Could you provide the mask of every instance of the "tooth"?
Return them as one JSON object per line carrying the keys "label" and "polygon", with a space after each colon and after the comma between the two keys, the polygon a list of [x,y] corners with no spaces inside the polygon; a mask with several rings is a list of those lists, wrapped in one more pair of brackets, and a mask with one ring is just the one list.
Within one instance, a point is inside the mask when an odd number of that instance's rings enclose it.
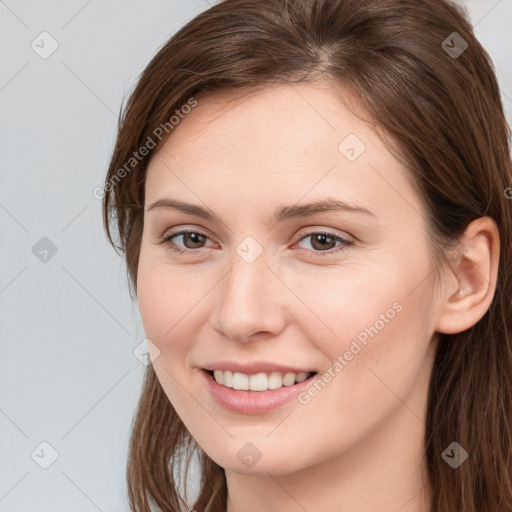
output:
{"label": "tooth", "polygon": [[213,371],[214,380],[218,383],[230,388],[238,390],[264,391],[267,390],[278,389],[284,386],[289,386],[306,380],[310,374],[306,372],[297,373],[289,372],[284,375],[276,371],[269,374],[263,373],[249,375],[238,372],[225,371],[217,369]]}
{"label": "tooth", "polygon": [[233,389],[242,390],[249,390],[249,376],[245,374],[237,372],[236,371],[233,375]]}
{"label": "tooth", "polygon": [[282,377],[280,372],[273,372],[269,375],[268,379],[268,383],[267,385],[268,389],[276,389],[281,388],[283,384]]}
{"label": "tooth", "polygon": [[296,374],[294,373],[286,373],[283,379],[283,385],[286,386],[290,386],[294,384],[295,382]]}
{"label": "tooth", "polygon": [[233,388],[233,372],[227,370],[223,372],[223,385],[230,388]]}
{"label": "tooth", "polygon": [[257,373],[259,374],[251,375],[249,378],[249,390],[256,391],[263,391],[268,389],[267,386],[267,375],[264,373]]}
{"label": "tooth", "polygon": [[223,371],[219,370],[214,370],[213,375],[216,382],[220,384],[224,384],[223,373]]}

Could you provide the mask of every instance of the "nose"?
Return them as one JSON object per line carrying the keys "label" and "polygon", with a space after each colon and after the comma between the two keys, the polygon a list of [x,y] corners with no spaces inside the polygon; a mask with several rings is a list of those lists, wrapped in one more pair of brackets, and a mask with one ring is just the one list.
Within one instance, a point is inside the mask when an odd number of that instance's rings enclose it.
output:
{"label": "nose", "polygon": [[284,330],[287,322],[286,305],[285,307],[286,288],[268,264],[264,251],[255,261],[249,263],[234,252],[231,268],[227,275],[218,286],[216,298],[216,306],[212,316],[212,320],[215,331],[227,339],[239,342],[247,342],[251,340],[272,338]]}

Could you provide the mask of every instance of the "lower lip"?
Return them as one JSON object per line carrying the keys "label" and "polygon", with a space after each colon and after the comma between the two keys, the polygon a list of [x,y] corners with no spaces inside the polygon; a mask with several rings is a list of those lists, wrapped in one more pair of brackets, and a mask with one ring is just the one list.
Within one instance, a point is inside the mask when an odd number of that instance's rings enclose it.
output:
{"label": "lower lip", "polygon": [[318,374],[292,386],[284,386],[278,389],[262,391],[249,391],[235,390],[222,385],[216,382],[211,374],[204,370],[201,370],[210,391],[215,400],[226,409],[243,414],[261,414],[275,410],[292,401],[313,382]]}

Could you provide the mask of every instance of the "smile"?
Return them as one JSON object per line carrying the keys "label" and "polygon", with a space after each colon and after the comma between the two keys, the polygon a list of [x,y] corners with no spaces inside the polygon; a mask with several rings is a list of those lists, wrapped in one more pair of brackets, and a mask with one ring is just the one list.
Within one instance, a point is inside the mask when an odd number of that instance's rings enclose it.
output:
{"label": "smile", "polygon": [[264,391],[278,389],[284,386],[290,386],[304,381],[312,376],[317,372],[303,372],[299,373],[287,372],[278,372],[276,371],[268,373],[263,372],[251,375],[239,372],[234,372],[227,370],[214,370],[211,374],[217,383],[229,388],[236,390],[249,391]]}
{"label": "smile", "polygon": [[264,414],[275,410],[295,401],[299,394],[312,384],[317,376],[317,372],[280,372],[276,371],[248,374],[226,370],[211,370],[203,369],[199,372],[203,377],[207,390],[216,403],[229,411],[249,415]]}

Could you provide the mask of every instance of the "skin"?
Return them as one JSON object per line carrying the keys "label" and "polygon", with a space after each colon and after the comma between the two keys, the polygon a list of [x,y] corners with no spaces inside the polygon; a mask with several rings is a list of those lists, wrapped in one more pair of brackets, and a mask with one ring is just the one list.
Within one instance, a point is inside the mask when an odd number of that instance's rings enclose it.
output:
{"label": "skin", "polygon": [[[342,104],[336,90],[326,82],[267,88],[241,98],[218,95],[205,98],[182,121],[149,164],[145,188],[145,208],[161,198],[172,198],[212,209],[222,222],[207,220],[169,208],[154,208],[145,212],[137,285],[140,311],[155,370],[165,392],[192,436],[209,456],[227,471],[228,512],[342,510],[346,512],[382,511],[421,512],[429,510],[430,499],[422,456],[428,385],[440,332],[461,332],[482,318],[491,302],[499,255],[497,226],[489,217],[471,223],[462,242],[467,250],[450,253],[451,270],[443,271],[439,285],[435,285],[428,251],[424,209],[405,172],[371,128]],[[374,324],[397,302],[402,308],[307,405],[295,400],[281,408],[263,415],[245,415],[223,409],[210,395],[197,368],[219,359],[275,361],[324,372],[347,351],[358,334]],[[337,211],[273,222],[269,214],[280,206],[308,203],[328,196],[368,208],[375,215]],[[367,147],[355,161],[349,161],[337,147],[350,134],[355,134]],[[235,250],[250,235],[265,250],[253,263],[247,263]],[[323,253],[317,237],[305,235],[325,230],[354,242],[338,252],[339,242],[330,242]],[[262,456],[249,468],[236,455],[250,441]],[[166,246],[160,239],[187,227],[208,236],[190,240],[178,235]],[[180,255],[169,248],[171,244],[189,252]]]}

